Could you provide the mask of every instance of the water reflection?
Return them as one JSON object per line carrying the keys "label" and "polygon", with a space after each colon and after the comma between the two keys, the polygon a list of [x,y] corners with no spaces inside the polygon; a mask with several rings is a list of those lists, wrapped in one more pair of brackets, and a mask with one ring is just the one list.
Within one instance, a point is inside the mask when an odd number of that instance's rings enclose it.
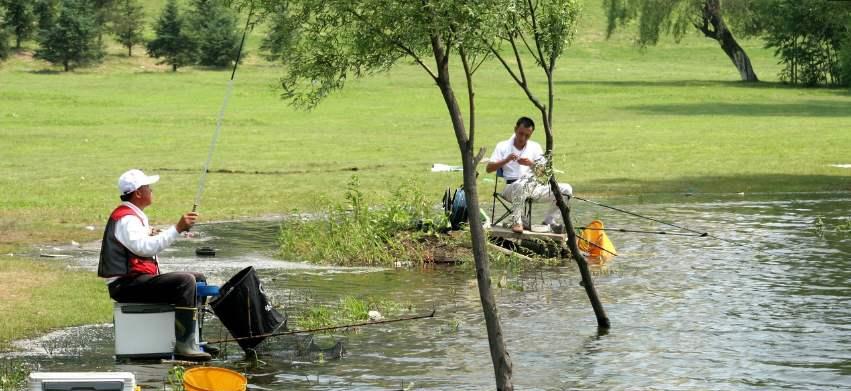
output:
{"label": "water reflection", "polygon": [[[610,234],[621,255],[594,273],[596,286],[613,325],[609,333],[600,333],[574,264],[516,274],[505,270],[513,289],[496,289],[505,338],[514,363],[514,382],[521,389],[846,389],[851,387],[851,267],[851,235],[813,227],[819,216],[828,228],[847,220],[851,199],[847,195],[797,196],[785,198],[743,197],[728,199],[672,199],[610,200],[609,203],[736,241],[741,245],[703,238],[617,233]],[[335,303],[345,295],[386,297],[411,305],[416,313],[438,310],[436,319],[367,327],[354,334],[322,336],[320,343],[345,342],[349,355],[339,361],[300,361],[287,354],[291,342],[283,338],[268,343],[262,366],[245,367],[235,346],[221,365],[247,371],[252,386],[261,389],[399,389],[413,384],[414,389],[492,389],[493,373],[473,270],[461,268],[426,271],[320,267],[274,258],[277,222],[258,222],[200,226],[200,238],[183,242],[165,257],[170,270],[194,267],[222,281],[246,265],[255,265],[275,300],[294,312],[319,303]],[[116,365],[111,357],[112,343],[110,327],[94,327],[85,332],[94,336],[77,354],[65,356],[31,352],[45,370],[125,370],[135,372],[140,383],[161,388],[168,364]],[[599,217],[612,226],[654,230],[661,227],[629,216],[576,203],[577,225]],[[201,259],[194,256],[194,248],[202,243],[219,249],[217,258]],[[82,252],[74,258],[81,267],[94,268],[96,255]]]}

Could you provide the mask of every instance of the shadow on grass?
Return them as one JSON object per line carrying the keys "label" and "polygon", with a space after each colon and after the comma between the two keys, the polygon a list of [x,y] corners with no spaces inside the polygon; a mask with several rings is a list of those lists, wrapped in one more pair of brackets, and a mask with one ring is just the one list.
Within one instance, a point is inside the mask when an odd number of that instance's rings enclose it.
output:
{"label": "shadow on grass", "polygon": [[619,87],[623,88],[630,87],[682,87],[686,88],[701,87],[732,87],[743,88],[766,89],[790,89],[795,88],[789,85],[777,82],[761,82],[753,83],[738,81],[704,80],[664,80],[656,81],[638,80],[602,81],[587,81],[568,80],[564,81],[557,81],[554,83],[558,85],[577,86],[598,86]]}
{"label": "shadow on grass", "polygon": [[642,180],[630,178],[608,178],[591,180],[577,186],[590,193],[635,194],[658,193],[676,193],[689,194],[712,193],[754,193],[815,192],[851,192],[851,169],[845,169],[837,168],[837,175],[802,175],[780,174],[741,175],[692,176],[671,178],[656,180]]}
{"label": "shadow on grass", "polygon": [[31,70],[27,72],[33,74],[48,75],[54,75],[61,74],[65,73],[65,72],[61,70],[49,69],[38,69],[34,70]]}
{"label": "shadow on grass", "polygon": [[798,103],[739,103],[717,102],[670,104],[636,105],[623,107],[626,109],[645,114],[656,115],[717,115],[763,117],[851,117],[851,103],[840,101],[815,101],[811,100]]}

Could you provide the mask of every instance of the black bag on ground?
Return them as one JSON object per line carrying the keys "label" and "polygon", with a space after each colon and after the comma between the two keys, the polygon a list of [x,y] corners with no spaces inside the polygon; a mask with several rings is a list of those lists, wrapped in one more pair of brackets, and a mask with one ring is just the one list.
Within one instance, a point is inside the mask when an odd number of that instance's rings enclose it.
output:
{"label": "black bag on ground", "polygon": [[466,195],[463,187],[456,189],[453,198],[452,196],[451,209],[449,215],[449,220],[453,231],[454,230],[459,230],[462,224],[467,223],[467,212]]}
{"label": "black bag on ground", "polygon": [[[286,330],[286,317],[273,308],[265,293],[253,267],[247,267],[239,272],[220,288],[220,295],[213,300],[210,305],[216,315],[242,348],[244,350],[253,349],[265,339],[263,335],[273,333],[283,325]],[[259,336],[253,339],[245,337]]]}

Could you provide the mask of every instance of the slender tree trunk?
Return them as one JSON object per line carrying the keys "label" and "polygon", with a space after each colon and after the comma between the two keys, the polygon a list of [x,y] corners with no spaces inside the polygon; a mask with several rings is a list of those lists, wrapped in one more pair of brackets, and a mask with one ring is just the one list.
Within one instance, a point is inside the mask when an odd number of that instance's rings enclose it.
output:
{"label": "slender tree trunk", "polygon": [[563,218],[565,231],[567,234],[567,244],[579,269],[582,279],[582,283],[594,311],[599,329],[610,329],[610,321],[597,294],[589,268],[586,260],[579,250],[575,229],[570,218],[570,209],[562,196],[559,185],[554,175],[550,179],[550,184],[551,190],[555,196],[556,203],[560,210]]}
{"label": "slender tree trunk", "polygon": [[70,70],[69,61],[65,60],[64,62],[63,60],[64,70],[66,72],[68,72]]}
{"label": "slender tree trunk", "polygon": [[177,64],[175,63],[176,64],[172,64],[173,70],[172,68],[173,72],[175,72],[177,71]]}
{"label": "slender tree trunk", "polygon": [[485,320],[497,389],[501,391],[513,391],[512,374],[512,363],[504,342],[495,299],[492,291],[485,235],[480,218],[476,180],[476,167],[481,156],[473,156],[473,147],[468,139],[460,108],[450,83],[447,50],[439,36],[432,36],[432,46],[438,73],[436,81],[449,111],[457,141],[461,152],[462,160],[464,185],[474,258],[476,266],[476,277]]}
{"label": "slender tree trunk", "polygon": [[725,52],[739,72],[742,81],[751,82],[757,82],[759,81],[748,56],[738,43],[726,25],[721,14],[721,7],[720,0],[705,0],[703,7],[702,24],[695,24],[695,27],[699,29],[704,35],[718,41],[723,51]]}
{"label": "slender tree trunk", "polygon": [[[570,215],[570,209],[563,197],[557,178],[553,175],[549,179],[550,186],[564,223],[564,228],[567,235],[567,244],[579,269],[582,279],[582,283],[591,304],[597,320],[598,328],[603,329],[610,329],[610,321],[600,300],[594,286],[592,277],[586,260],[580,251],[578,245],[574,227]],[[539,107],[542,113],[546,137],[546,153],[551,159],[554,140],[552,133],[552,110],[547,110],[547,108]],[[551,71],[548,75],[549,99],[551,105],[553,102],[554,94]]]}
{"label": "slender tree trunk", "polygon": [[727,55],[739,71],[740,75],[742,81],[751,82],[757,82],[759,81],[749,58],[743,49],[742,49],[728,29],[724,29],[718,41],[720,44],[722,49]]}
{"label": "slender tree trunk", "polygon": [[132,45],[128,45],[127,47],[128,49],[128,57],[132,57]]}

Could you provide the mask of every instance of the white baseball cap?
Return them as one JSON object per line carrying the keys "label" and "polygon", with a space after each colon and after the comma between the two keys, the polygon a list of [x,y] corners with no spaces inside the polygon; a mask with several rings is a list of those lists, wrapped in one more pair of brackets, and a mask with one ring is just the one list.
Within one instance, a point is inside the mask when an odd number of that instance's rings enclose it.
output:
{"label": "white baseball cap", "polygon": [[140,170],[136,169],[132,169],[127,171],[120,176],[118,182],[118,187],[122,196],[133,192],[143,186],[155,183],[160,179],[159,175],[147,176]]}

